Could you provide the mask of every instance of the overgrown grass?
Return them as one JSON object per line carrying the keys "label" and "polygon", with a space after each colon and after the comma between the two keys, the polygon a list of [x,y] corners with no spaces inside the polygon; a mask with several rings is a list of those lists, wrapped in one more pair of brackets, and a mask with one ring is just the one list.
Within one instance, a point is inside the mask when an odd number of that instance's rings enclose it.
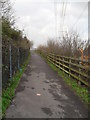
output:
{"label": "overgrown grass", "polygon": [[[58,68],[53,64],[48,61],[43,54],[39,54],[42,56],[40,57],[43,57],[48,64],[52,69],[58,73],[58,75],[62,77],[65,82],[66,82],[68,86],[74,90],[75,92],[82,100],[83,101],[87,104],[89,104],[90,100],[90,94],[88,94],[88,88],[78,85],[77,81],[71,77],[68,77],[70,76]],[[37,53],[39,53],[38,51]]]}
{"label": "overgrown grass", "polygon": [[30,59],[30,54],[28,58],[22,66],[20,70],[18,71],[17,72],[12,79],[8,80],[10,81],[8,87],[5,89],[3,89],[2,94],[2,115],[4,118],[6,110],[10,104],[13,97],[14,97],[15,93],[15,91],[23,74],[28,64]]}

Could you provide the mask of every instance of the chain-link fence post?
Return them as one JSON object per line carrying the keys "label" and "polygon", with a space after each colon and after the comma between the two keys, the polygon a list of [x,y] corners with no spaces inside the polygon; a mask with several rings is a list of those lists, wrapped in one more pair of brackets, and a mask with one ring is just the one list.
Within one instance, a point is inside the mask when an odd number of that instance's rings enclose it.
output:
{"label": "chain-link fence post", "polygon": [[18,69],[20,69],[20,52],[18,47]]}
{"label": "chain-link fence post", "polygon": [[12,78],[12,54],[11,56],[12,52],[12,48],[10,44],[9,48],[10,54],[10,78]]}

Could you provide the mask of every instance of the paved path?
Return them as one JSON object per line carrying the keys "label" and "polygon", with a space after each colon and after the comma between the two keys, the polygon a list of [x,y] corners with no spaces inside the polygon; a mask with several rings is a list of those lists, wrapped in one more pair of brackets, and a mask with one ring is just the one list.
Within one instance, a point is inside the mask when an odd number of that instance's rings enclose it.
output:
{"label": "paved path", "polygon": [[17,89],[16,94],[10,106],[7,110],[6,114],[6,118],[81,118],[85,117],[84,118],[88,116],[86,107],[74,93],[69,89],[64,82],[61,77],[59,77],[57,73],[50,68],[40,56],[33,52],[32,51],[31,58],[31,59],[26,71],[25,72],[22,77],[18,88]]}

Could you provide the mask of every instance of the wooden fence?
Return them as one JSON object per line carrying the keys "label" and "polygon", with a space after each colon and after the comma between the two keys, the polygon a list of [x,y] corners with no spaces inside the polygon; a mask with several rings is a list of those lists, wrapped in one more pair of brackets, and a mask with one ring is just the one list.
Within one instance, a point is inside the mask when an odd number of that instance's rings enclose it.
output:
{"label": "wooden fence", "polygon": [[44,51],[39,51],[43,53],[41,54],[45,54],[44,55],[47,59],[47,60],[53,64],[58,68],[62,70],[66,73],[71,77],[72,77],[78,81],[79,82],[87,86],[90,86],[89,82],[90,78],[89,73],[90,75],[90,67],[89,69],[90,63],[87,61],[81,61],[81,60],[69,57],[68,57],[57,55],[50,53],[47,52],[43,50]]}

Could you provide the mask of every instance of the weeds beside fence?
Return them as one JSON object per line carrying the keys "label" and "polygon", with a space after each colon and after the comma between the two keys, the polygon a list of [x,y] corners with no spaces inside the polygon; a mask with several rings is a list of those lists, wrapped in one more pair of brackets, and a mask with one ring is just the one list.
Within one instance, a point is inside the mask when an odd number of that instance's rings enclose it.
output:
{"label": "weeds beside fence", "polygon": [[11,81],[9,82],[9,86],[5,89],[3,89],[2,94],[2,117],[5,117],[5,114],[6,110],[10,104],[12,100],[15,95],[16,89],[18,86],[21,78],[24,72],[25,71],[30,60],[30,54],[27,59],[25,61],[21,67],[22,69],[22,71],[20,71],[18,70],[14,76],[13,76]]}

